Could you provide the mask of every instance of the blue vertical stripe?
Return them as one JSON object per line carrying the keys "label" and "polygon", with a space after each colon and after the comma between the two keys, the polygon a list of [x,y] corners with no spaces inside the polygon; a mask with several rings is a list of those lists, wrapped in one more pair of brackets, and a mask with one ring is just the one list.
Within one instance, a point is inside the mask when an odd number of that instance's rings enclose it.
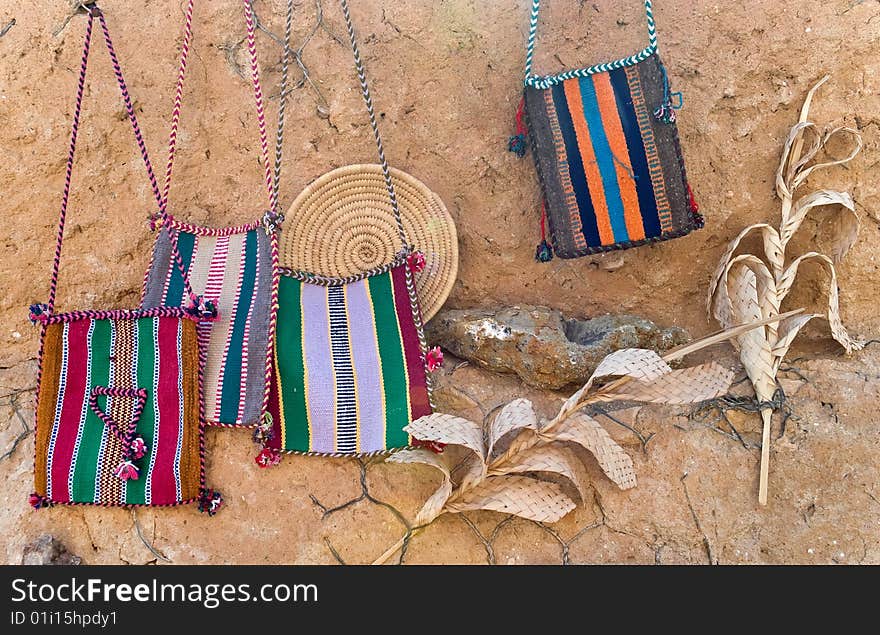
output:
{"label": "blue vertical stripe", "polygon": [[[171,269],[171,278],[165,300],[164,305],[169,306],[180,306],[182,302],[184,290],[183,278],[173,254],[173,250],[169,250],[170,260],[169,265]],[[190,267],[196,238],[194,234],[182,232],[176,232],[178,244],[178,249],[183,260],[185,267],[188,273]]]}
{"label": "blue vertical stripe", "polygon": [[614,157],[606,134],[599,109],[592,77],[580,77],[579,83],[584,115],[588,126],[597,163],[601,174],[607,208],[615,242],[624,242],[630,239],[626,228],[623,205],[617,179],[617,174]]}

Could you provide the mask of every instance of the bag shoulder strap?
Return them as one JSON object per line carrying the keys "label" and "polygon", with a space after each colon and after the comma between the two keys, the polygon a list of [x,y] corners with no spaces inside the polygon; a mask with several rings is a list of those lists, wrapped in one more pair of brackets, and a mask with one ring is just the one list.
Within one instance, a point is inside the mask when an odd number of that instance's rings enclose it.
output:
{"label": "bag shoulder strap", "polygon": [[554,75],[541,76],[532,74],[532,70],[540,5],[540,0],[533,0],[530,16],[530,23],[526,49],[525,76],[525,85],[540,89],[544,89],[574,77],[582,77],[638,64],[657,52],[658,47],[652,0],[644,0],[648,37],[649,43],[644,49],[630,56],[580,69],[567,71]]}
{"label": "bag shoulder strap", "polygon": [[278,207],[283,150],[283,135],[285,119],[285,108],[288,90],[289,65],[291,49],[290,45],[292,24],[293,0],[287,0],[284,41],[281,65],[281,76],[278,119],[276,134],[274,164],[270,164],[268,137],[264,102],[256,46],[256,19],[251,0],[243,0],[247,33],[247,45],[251,66],[251,74],[261,145],[261,157],[265,172],[265,178],[269,199],[269,217],[264,222],[268,229],[271,223],[273,228],[278,226],[283,218]]}
{"label": "bag shoulder strap", "polygon": [[[265,171],[265,178],[270,212],[278,217],[278,193],[280,184],[284,118],[284,106],[287,96],[287,83],[290,54],[290,37],[292,17],[292,0],[288,0],[288,8],[285,29],[285,40],[282,64],[281,104],[279,108],[279,122],[276,138],[274,167],[269,160],[269,146],[263,94],[256,48],[256,21],[251,0],[243,0],[245,19],[247,30],[247,47],[250,59],[251,73],[260,139],[261,158]],[[183,91],[189,54],[193,36],[193,28],[194,0],[187,0],[184,15],[183,40],[181,46],[171,119],[171,126],[168,142],[168,153],[160,206],[160,216],[164,222],[170,216],[167,212],[182,106]]]}
{"label": "bag shoulder strap", "polygon": [[361,58],[347,0],[340,0],[344,16],[355,63],[355,67],[368,113],[371,126],[378,151],[378,155],[386,186],[390,199],[393,214],[395,219],[400,240],[404,251],[408,251],[412,248],[407,239],[397,198],[389,167],[386,159],[364,67]]}
{"label": "bag shoulder strap", "polygon": [[[84,41],[71,132],[57,233],[48,300],[45,306],[36,305],[37,311],[32,306],[32,316],[43,314],[50,315],[54,312],[66,217],[67,213],[78,132],[81,116],[83,96],[93,27],[95,18],[99,20],[115,76],[122,95],[125,109],[147,172],[148,177],[157,203],[161,202],[161,196],[154,172],[123,75],[119,61],[112,43],[105,17],[94,1],[81,4],[88,17]],[[194,305],[199,306],[199,299],[192,294],[185,268],[180,269]],[[175,242],[173,248],[178,260],[182,264]]]}

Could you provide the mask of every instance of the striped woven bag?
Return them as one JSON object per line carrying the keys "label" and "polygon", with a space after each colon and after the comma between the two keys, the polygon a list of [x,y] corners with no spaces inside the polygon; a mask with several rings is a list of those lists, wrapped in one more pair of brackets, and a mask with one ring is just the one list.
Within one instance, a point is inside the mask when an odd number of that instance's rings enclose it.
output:
{"label": "striped woven bag", "polygon": [[[649,45],[631,57],[547,76],[532,75],[532,69],[540,0],[533,0],[527,45],[524,99],[517,114],[517,133],[510,141],[510,149],[521,156],[525,153],[526,119],[528,134],[543,193],[541,227],[543,236],[536,253],[537,260],[547,262],[554,253],[565,259],[601,252],[632,247],[682,236],[704,226],[686,177],[674,112],[681,106],[681,95],[670,91],[667,73],[657,53],[657,40],[651,0],[645,0]],[[545,221],[549,221],[550,244],[546,239]]]}
{"label": "striped woven bag", "polygon": [[[212,325],[200,326],[199,335],[207,350],[205,373],[205,414],[208,424],[232,427],[253,427],[259,424],[266,407],[271,357],[271,342],[274,335],[278,255],[276,230],[284,216],[278,211],[278,195],[281,165],[285,100],[290,50],[289,46],[292,0],[288,0],[286,33],[288,44],[284,46],[278,133],[276,137],[274,172],[270,164],[265,113],[256,49],[254,16],[250,0],[243,0],[253,86],[269,206],[262,218],[240,226],[216,228],[196,225],[173,218],[162,222],[176,234],[183,267],[189,274],[193,288],[218,307],[219,319]],[[155,241],[152,260],[145,278],[142,307],[171,306],[186,302],[180,273],[172,257],[168,233],[160,231]],[[183,86],[192,34],[194,0],[188,0],[185,11],[184,31],[174,103],[163,199],[167,205],[179,124]]]}
{"label": "striped woven bag", "polygon": [[[84,5],[88,19],[77,92],[48,302],[31,306],[30,319],[41,326],[35,453],[35,492],[29,500],[36,509],[54,504],[139,505],[165,506],[198,501],[201,509],[212,515],[222,503],[219,493],[205,488],[203,432],[200,409],[200,350],[196,325],[213,313],[190,289],[185,274],[183,280],[188,293],[186,307],[160,307],[136,310],[54,312],[60,260],[93,23],[98,17],[127,113],[157,201],[162,200],[103,14],[93,2]],[[171,251],[176,250],[176,242],[171,238]],[[165,215],[164,206],[160,204],[159,213]]]}
{"label": "striped woven bag", "polygon": [[407,239],[379,131],[346,0],[341,1],[354,58],[402,248],[390,263],[348,278],[334,278],[283,268],[279,286],[278,322],[269,410],[271,417],[263,434],[263,449],[256,462],[263,467],[279,462],[281,453],[345,456],[376,454],[409,445],[411,440],[404,429],[411,421],[432,412],[427,352],[413,273],[425,264],[423,255],[413,250]]}

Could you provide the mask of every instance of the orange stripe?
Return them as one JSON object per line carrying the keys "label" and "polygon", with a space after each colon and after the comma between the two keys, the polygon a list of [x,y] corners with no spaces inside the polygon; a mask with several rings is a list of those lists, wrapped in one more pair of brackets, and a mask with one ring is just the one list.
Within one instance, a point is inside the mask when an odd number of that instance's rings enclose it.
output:
{"label": "orange stripe", "polygon": [[625,222],[629,239],[635,241],[645,239],[645,232],[628,149],[613,90],[608,72],[592,75],[598,105],[602,122],[613,156],[621,198],[623,203]]}
{"label": "orange stripe", "polygon": [[588,127],[583,111],[583,103],[578,78],[563,81],[563,86],[570,116],[572,120],[596,218],[598,231],[602,245],[609,245],[615,242],[601,176]]}

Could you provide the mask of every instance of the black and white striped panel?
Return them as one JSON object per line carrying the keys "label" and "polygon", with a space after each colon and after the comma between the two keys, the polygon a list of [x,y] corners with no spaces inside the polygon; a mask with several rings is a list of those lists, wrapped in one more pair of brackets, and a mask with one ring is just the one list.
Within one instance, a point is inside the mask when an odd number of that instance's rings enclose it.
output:
{"label": "black and white striped panel", "polygon": [[331,285],[328,289],[328,304],[330,323],[331,349],[336,385],[336,451],[341,452],[357,452],[358,425],[356,387],[351,353],[344,287]]}

